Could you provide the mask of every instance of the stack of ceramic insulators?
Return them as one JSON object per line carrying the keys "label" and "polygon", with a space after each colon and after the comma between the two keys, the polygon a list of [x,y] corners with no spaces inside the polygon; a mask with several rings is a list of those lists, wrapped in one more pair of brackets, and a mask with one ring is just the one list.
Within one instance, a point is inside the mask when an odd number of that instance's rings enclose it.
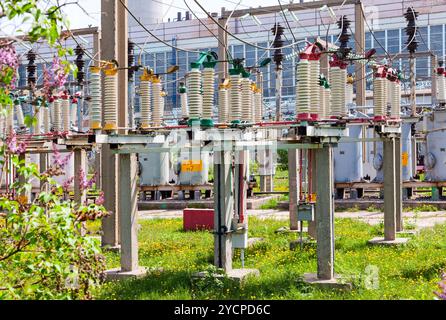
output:
{"label": "stack of ceramic insulators", "polygon": [[330,93],[330,89],[327,81],[324,75],[321,75],[321,82],[319,86],[320,96],[320,112],[321,118],[325,119],[329,117],[329,113]]}
{"label": "stack of ceramic insulators", "polygon": [[241,80],[241,95],[242,111],[241,120],[249,122],[253,121],[252,120],[252,103],[251,96],[252,92],[251,87],[251,82],[249,78],[245,77],[244,76]]}
{"label": "stack of ceramic insulators", "polygon": [[375,117],[380,118],[380,119],[385,118],[386,114],[387,100],[387,86],[388,88],[387,81],[388,81],[385,77],[375,76],[373,82],[373,86],[374,108],[374,113]]}
{"label": "stack of ceramic insulators", "polygon": [[228,93],[227,86],[223,83],[219,85],[218,94],[218,119],[219,123],[226,123],[228,120]]}
{"label": "stack of ceramic insulators", "polygon": [[179,93],[180,95],[181,113],[182,118],[184,119],[189,117],[188,109],[187,96],[187,91],[185,86],[183,85],[185,84],[180,83]]}
{"label": "stack of ceramic insulators", "polygon": [[53,109],[52,110],[52,114],[53,118],[52,120],[54,131],[58,132],[62,131],[61,116],[61,104],[60,99],[56,98],[52,104]]}
{"label": "stack of ceramic insulators", "polygon": [[70,103],[68,95],[61,98],[62,119],[63,131],[65,132],[70,131]]}
{"label": "stack of ceramic insulators", "polygon": [[161,111],[162,105],[161,86],[161,82],[159,78],[154,78],[152,82],[152,88],[153,104],[153,108],[152,119],[154,126],[160,126],[161,124]]}
{"label": "stack of ceramic insulators", "polygon": [[200,119],[202,112],[202,106],[201,83],[201,71],[197,68],[192,68],[190,72],[187,77],[187,93],[188,97],[189,115],[190,119]]}
{"label": "stack of ceramic insulators", "polygon": [[320,65],[320,61],[315,59],[309,59],[309,67],[310,71],[309,75],[310,91],[310,113],[313,119],[319,118],[322,116],[320,112],[320,94],[319,85]]}
{"label": "stack of ceramic insulators", "polygon": [[[70,113],[70,117],[71,123],[73,126],[76,125],[77,119],[78,119],[77,114],[77,98],[73,98],[71,101]],[[78,126],[80,130],[80,125],[78,125]]]}
{"label": "stack of ceramic insulators", "polygon": [[20,104],[16,104],[15,107],[15,113],[17,120],[18,127],[23,127],[24,125],[24,116],[22,106]]}
{"label": "stack of ceramic insulators", "polygon": [[353,94],[354,96],[353,89],[353,80],[352,76],[349,75],[347,78],[346,86],[345,91],[345,101],[347,106],[353,104]]}
{"label": "stack of ceramic insulators", "polygon": [[446,103],[446,76],[445,69],[441,67],[437,68],[437,99],[439,103]]}
{"label": "stack of ceramic insulators", "polygon": [[49,107],[45,106],[42,106],[40,110],[42,113],[43,131],[43,133],[49,133],[51,130],[51,123]]}
{"label": "stack of ceramic insulators", "polygon": [[301,59],[298,63],[297,70],[296,101],[296,113],[305,117],[309,117],[310,111],[310,67],[309,63],[307,59]]}
{"label": "stack of ceramic insulators", "polygon": [[141,77],[140,85],[139,88],[140,100],[141,124],[141,128],[145,129],[150,127],[151,117],[151,87],[152,85],[148,74],[144,73]]}
{"label": "stack of ceramic insulators", "polygon": [[94,130],[101,129],[102,125],[102,101],[101,78],[101,72],[100,68],[96,67],[91,67],[90,81],[90,85],[89,85],[91,101],[90,102],[90,128]]}
{"label": "stack of ceramic insulators", "polygon": [[389,90],[390,89],[389,95],[391,96],[390,105],[391,103],[391,117],[394,118],[398,119],[400,117],[401,103],[401,88],[399,79],[394,81],[390,81],[389,80],[390,84]]}
{"label": "stack of ceramic insulators", "polygon": [[34,106],[34,116],[35,120],[34,124],[33,129],[34,134],[40,134],[41,128],[41,115],[40,108],[39,108],[36,106]]}
{"label": "stack of ceramic insulators", "polygon": [[329,71],[329,75],[331,86],[330,112],[331,118],[339,118],[345,116],[347,112],[345,100],[346,80],[346,69],[342,68],[338,66],[332,66]]}
{"label": "stack of ceramic insulators", "polygon": [[160,116],[161,122],[164,117],[165,101],[166,100],[167,92],[165,92],[162,88],[161,92],[160,107]]}
{"label": "stack of ceramic insulators", "polygon": [[262,98],[262,94],[261,89],[256,87],[254,93],[254,99],[255,117],[255,121],[256,123],[260,123],[262,121],[263,117]]}
{"label": "stack of ceramic insulators", "polygon": [[214,68],[208,67],[204,67],[202,74],[202,81],[203,85],[202,86],[203,90],[202,101],[202,119],[212,119],[213,108],[214,104]]}
{"label": "stack of ceramic insulators", "polygon": [[117,69],[114,68],[104,69],[105,76],[104,81],[104,130],[116,130],[118,127],[118,119],[117,115],[118,107],[118,98],[117,94],[118,90],[118,82]]}
{"label": "stack of ceramic insulators", "polygon": [[230,72],[230,87],[229,91],[230,111],[229,115],[231,122],[240,122],[242,113],[241,102],[241,78],[239,73],[233,71],[232,75]]}

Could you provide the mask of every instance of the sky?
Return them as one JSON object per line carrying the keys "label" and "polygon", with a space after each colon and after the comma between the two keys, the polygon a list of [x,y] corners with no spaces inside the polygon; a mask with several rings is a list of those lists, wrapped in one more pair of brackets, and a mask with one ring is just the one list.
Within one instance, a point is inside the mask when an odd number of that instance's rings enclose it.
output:
{"label": "sky", "polygon": [[[78,0],[79,5],[89,13],[88,15],[78,6],[74,4],[71,4],[64,7],[64,11],[67,15],[70,22],[70,27],[73,29],[91,26],[98,26],[100,23],[100,8],[101,0]],[[221,12],[221,7],[225,7],[228,10],[232,10],[236,5],[238,9],[244,9],[250,7],[258,7],[259,3],[264,6],[278,5],[278,0],[241,0],[240,4],[237,6],[240,0],[217,0],[205,1],[201,0],[201,4],[210,12]],[[183,0],[162,0],[164,3],[164,10],[165,22],[169,18],[175,18],[178,11],[187,11],[187,8]],[[186,0],[191,9],[200,17],[204,17],[205,15],[195,4],[193,0]],[[290,0],[280,0],[282,4],[288,4]],[[60,3],[69,2],[74,2],[71,0],[64,0]],[[158,3],[160,0],[146,0],[149,1],[154,1]],[[298,0],[293,1],[298,3]]]}

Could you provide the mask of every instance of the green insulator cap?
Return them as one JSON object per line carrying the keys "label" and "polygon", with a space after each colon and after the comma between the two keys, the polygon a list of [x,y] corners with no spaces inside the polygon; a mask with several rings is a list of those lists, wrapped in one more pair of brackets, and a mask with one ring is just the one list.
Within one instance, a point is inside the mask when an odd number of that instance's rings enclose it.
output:
{"label": "green insulator cap", "polygon": [[189,118],[187,122],[187,125],[191,127],[194,126],[200,126],[201,123],[199,118]]}
{"label": "green insulator cap", "polygon": [[214,123],[212,119],[201,119],[201,126],[204,127],[209,128],[214,126]]}
{"label": "green insulator cap", "polygon": [[238,69],[229,69],[229,75],[238,75],[240,74],[240,70]]}
{"label": "green insulator cap", "polygon": [[242,122],[239,120],[233,120],[232,119],[231,124],[239,124]]}
{"label": "green insulator cap", "polygon": [[15,99],[14,101],[14,105],[19,105],[20,103],[19,99]]}
{"label": "green insulator cap", "polygon": [[179,87],[179,93],[186,93],[187,90],[186,87]]}
{"label": "green insulator cap", "polygon": [[204,63],[203,61],[203,66],[206,68],[215,68],[215,67],[217,63],[216,61],[205,61]]}
{"label": "green insulator cap", "polygon": [[199,69],[200,65],[199,63],[194,62],[190,63],[191,70],[192,69]]}

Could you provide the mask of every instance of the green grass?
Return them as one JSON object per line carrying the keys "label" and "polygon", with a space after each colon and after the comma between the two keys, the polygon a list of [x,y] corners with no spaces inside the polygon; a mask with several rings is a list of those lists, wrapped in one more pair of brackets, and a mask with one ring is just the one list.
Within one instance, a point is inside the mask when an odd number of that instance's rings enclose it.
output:
{"label": "green grass", "polygon": [[278,205],[278,200],[274,198],[272,199],[270,199],[265,203],[261,205],[260,206],[259,208],[264,210],[269,209],[277,209]]}
{"label": "green grass", "polygon": [[[182,232],[182,219],[150,220],[141,221],[139,253],[140,265],[150,267],[163,267],[165,272],[152,274],[142,279],[108,283],[95,293],[96,299],[429,299],[433,299],[442,268],[446,268],[446,225],[438,225],[433,229],[424,231],[410,241],[406,246],[397,248],[369,246],[366,241],[383,233],[379,226],[372,226],[350,219],[335,219],[336,251],[335,272],[344,276],[345,280],[353,282],[354,288],[351,292],[331,291],[322,291],[308,286],[302,282],[302,275],[307,272],[316,272],[316,246],[310,244],[306,245],[303,250],[289,251],[289,241],[296,238],[296,234],[274,233],[286,222],[273,220],[261,220],[250,218],[249,237],[261,237],[266,240],[245,251],[245,268],[258,268],[261,274],[260,278],[250,278],[240,289],[229,281],[216,281],[211,278],[202,283],[191,284],[191,276],[196,272],[206,270],[213,261],[213,236],[208,232]],[[366,268],[371,265],[377,267],[379,272],[379,288],[375,290],[366,288],[363,281]],[[115,253],[106,253],[109,268],[119,266],[119,255]],[[234,268],[240,267],[239,253],[237,250],[234,257]]]}

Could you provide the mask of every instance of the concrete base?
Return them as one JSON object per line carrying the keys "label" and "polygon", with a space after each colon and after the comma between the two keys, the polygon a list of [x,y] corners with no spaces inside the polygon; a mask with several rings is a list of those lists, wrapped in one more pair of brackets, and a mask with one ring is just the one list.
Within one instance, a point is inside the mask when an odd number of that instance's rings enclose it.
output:
{"label": "concrete base", "polygon": [[386,240],[382,237],[376,237],[368,241],[369,244],[374,245],[394,246],[403,245],[409,241],[409,238],[397,238],[394,240]]}
{"label": "concrete base", "polygon": [[108,245],[106,245],[102,247],[103,252],[104,251],[108,251],[111,252],[120,253],[121,249],[121,246],[120,245],[114,246]]}
{"label": "concrete base", "polygon": [[106,277],[106,281],[113,281],[126,279],[133,278],[140,278],[144,277],[149,273],[148,269],[144,267],[140,267],[139,269],[132,271],[124,272],[119,268],[107,270],[105,273]]}
{"label": "concrete base", "polygon": [[340,282],[340,278],[337,274],[333,279],[327,280],[322,280],[317,278],[317,274],[315,273],[308,273],[304,274],[304,282],[310,285],[318,287],[322,289],[328,289],[347,290],[351,290],[352,288],[352,284],[350,283],[344,283]]}
{"label": "concrete base", "polygon": [[[232,269],[225,274],[227,275],[219,274],[212,275],[216,278],[224,278],[225,276],[230,279],[238,283],[243,283],[248,277],[253,276],[257,277],[261,275],[258,269]],[[203,278],[207,276],[208,275],[204,272],[199,272],[195,274],[194,273],[193,278],[197,279],[198,278]]]}

